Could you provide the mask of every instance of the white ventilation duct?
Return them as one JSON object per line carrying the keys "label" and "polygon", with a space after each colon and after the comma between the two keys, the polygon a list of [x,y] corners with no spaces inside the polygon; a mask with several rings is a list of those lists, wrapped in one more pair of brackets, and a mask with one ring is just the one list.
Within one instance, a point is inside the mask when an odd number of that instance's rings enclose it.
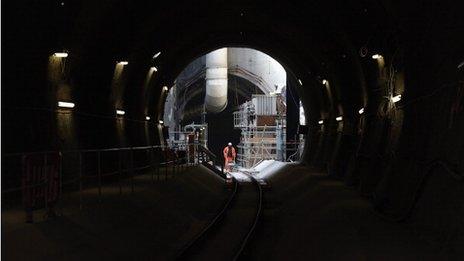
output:
{"label": "white ventilation duct", "polygon": [[228,71],[227,48],[224,48],[211,52],[206,55],[206,92],[205,99],[206,111],[214,113],[218,113],[222,111],[226,108],[227,104],[227,100],[228,80],[227,75]]}

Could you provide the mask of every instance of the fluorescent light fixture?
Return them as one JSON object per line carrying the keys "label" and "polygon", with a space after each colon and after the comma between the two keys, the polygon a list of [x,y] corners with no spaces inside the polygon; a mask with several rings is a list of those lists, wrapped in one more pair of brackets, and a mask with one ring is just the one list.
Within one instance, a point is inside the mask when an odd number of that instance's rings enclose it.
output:
{"label": "fluorescent light fixture", "polygon": [[323,120],[319,120],[318,123],[320,125],[324,124],[323,123]]}
{"label": "fluorescent light fixture", "polygon": [[119,65],[123,65],[124,67],[124,65],[128,65],[128,61],[122,61],[118,62]]}
{"label": "fluorescent light fixture", "polygon": [[323,79],[322,82],[323,85],[325,85],[329,82],[325,79]]}
{"label": "fluorescent light fixture", "polygon": [[148,121],[151,119],[150,116],[146,116],[145,119]]}
{"label": "fluorescent light fixture", "polygon": [[164,124],[164,121],[163,120],[159,120],[159,124]]}
{"label": "fluorescent light fixture", "polygon": [[59,101],[58,103],[58,107],[67,108],[74,108],[75,106],[75,104],[71,102],[65,102]]}
{"label": "fluorescent light fixture", "polygon": [[341,120],[342,122],[343,117],[342,116],[338,116],[337,118],[336,116],[336,121],[340,122]]}
{"label": "fluorescent light fixture", "polygon": [[166,86],[164,86],[163,89],[163,91],[168,91],[168,87]]}
{"label": "fluorescent light fixture", "polygon": [[153,59],[155,59],[160,56],[161,52],[157,52],[157,53],[153,55]]}
{"label": "fluorescent light fixture", "polygon": [[379,54],[374,54],[373,56],[372,54],[372,59],[379,59],[383,58],[383,56]]}
{"label": "fluorescent light fixture", "polygon": [[155,72],[159,71],[158,70],[157,67],[153,66],[151,66],[153,67],[149,68]]}
{"label": "fluorescent light fixture", "polygon": [[393,103],[395,103],[401,100],[402,96],[400,95],[398,95],[391,98],[391,99]]}
{"label": "fluorescent light fixture", "polygon": [[53,54],[55,55],[53,56],[60,58],[64,58],[68,57],[68,53],[64,52],[58,52]]}
{"label": "fluorescent light fixture", "polygon": [[299,84],[302,85],[304,84],[302,82],[299,78],[298,80]]}
{"label": "fluorescent light fixture", "polygon": [[119,115],[125,115],[125,111],[121,110],[116,110],[116,114]]}
{"label": "fluorescent light fixture", "polygon": [[363,114],[364,112],[364,108],[361,108],[358,112],[359,114]]}

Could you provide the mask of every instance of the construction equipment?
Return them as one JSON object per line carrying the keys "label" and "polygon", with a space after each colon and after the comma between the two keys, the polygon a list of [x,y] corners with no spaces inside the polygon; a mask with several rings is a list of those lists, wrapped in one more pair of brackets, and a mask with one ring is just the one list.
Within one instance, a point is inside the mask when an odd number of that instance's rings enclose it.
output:
{"label": "construction equipment", "polygon": [[285,161],[286,119],[286,107],[281,95],[252,95],[252,99],[240,106],[238,111],[234,112],[234,127],[241,130],[241,139],[238,145],[237,161],[239,165],[245,168],[251,168],[261,160],[266,159],[271,159]]}

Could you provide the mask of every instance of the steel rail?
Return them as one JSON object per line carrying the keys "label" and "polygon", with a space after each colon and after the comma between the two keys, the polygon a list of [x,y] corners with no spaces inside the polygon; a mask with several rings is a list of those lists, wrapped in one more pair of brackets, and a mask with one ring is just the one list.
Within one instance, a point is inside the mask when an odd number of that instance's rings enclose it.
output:
{"label": "steel rail", "polygon": [[179,253],[176,257],[176,259],[182,259],[187,258],[188,252],[197,244],[202,240],[204,240],[206,236],[218,223],[225,215],[227,211],[230,207],[232,201],[234,200],[238,190],[238,182],[237,182],[234,177],[233,181],[234,185],[233,191],[221,209],[202,231],[185,245],[179,252]]}
{"label": "steel rail", "polygon": [[[201,240],[205,240],[207,235],[218,223],[218,221],[222,219],[230,208],[231,203],[236,196],[238,189],[238,182],[234,179],[234,190],[222,209],[218,213],[208,225],[195,237],[184,246],[176,257],[176,259],[188,259],[188,252],[192,250],[197,243],[198,245]],[[254,233],[262,213],[262,194],[263,194],[261,186],[257,180],[251,175],[247,174],[254,184],[257,192],[258,192],[258,198],[256,206],[256,213],[250,226],[247,232],[239,243],[238,248],[233,257],[232,260],[236,260],[240,258],[243,254],[245,249]]]}
{"label": "steel rail", "polygon": [[262,194],[263,194],[261,185],[259,183],[252,175],[245,173],[252,181],[255,185],[258,192],[258,196],[257,209],[255,217],[253,222],[246,235],[241,243],[240,247],[236,253],[233,259],[234,260],[235,260],[239,259],[242,255],[245,248],[249,242],[250,238],[252,237],[254,233],[258,223],[261,216],[262,208]]}

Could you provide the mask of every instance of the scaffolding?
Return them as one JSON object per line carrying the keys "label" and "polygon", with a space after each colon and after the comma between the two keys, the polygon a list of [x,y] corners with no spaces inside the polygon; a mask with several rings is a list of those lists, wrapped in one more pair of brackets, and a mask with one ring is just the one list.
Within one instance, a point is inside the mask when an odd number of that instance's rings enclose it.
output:
{"label": "scaffolding", "polygon": [[197,163],[197,150],[198,146],[206,147],[208,142],[208,124],[198,124],[192,123],[181,127],[180,125],[174,130],[169,129],[168,146],[172,149],[178,151],[185,151],[187,155],[188,163]]}
{"label": "scaffolding", "polygon": [[244,168],[251,168],[263,160],[273,159],[274,160],[285,161],[286,157],[286,119],[285,104],[282,100],[282,96],[278,95],[253,95],[251,100],[239,106],[239,110],[234,112],[234,128],[241,129],[241,139],[238,145],[237,163]]}

